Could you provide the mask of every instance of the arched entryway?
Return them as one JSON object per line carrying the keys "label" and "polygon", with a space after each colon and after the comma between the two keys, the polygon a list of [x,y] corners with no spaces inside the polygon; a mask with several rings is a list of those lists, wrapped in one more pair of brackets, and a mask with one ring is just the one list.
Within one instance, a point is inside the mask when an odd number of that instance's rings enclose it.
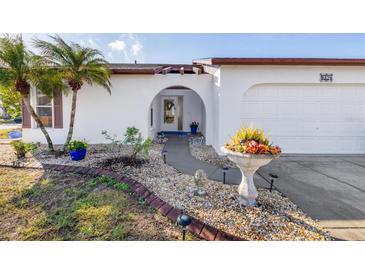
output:
{"label": "arched entryway", "polygon": [[206,137],[206,112],[204,103],[198,93],[188,87],[182,86],[170,86],[160,91],[154,98],[149,107],[148,116],[148,133],[149,137],[154,138],[159,132],[178,133],[190,133],[190,124],[193,122],[199,122],[198,132]]}

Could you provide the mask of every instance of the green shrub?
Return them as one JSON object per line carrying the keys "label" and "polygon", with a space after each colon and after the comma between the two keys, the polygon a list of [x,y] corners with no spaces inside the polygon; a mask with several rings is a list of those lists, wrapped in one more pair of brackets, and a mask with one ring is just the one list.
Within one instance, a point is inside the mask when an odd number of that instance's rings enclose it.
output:
{"label": "green shrub", "polygon": [[148,138],[147,139],[143,139],[141,132],[135,127],[128,127],[124,136],[125,137],[123,141],[117,139],[117,136],[111,136],[106,130],[102,131],[102,134],[106,139],[111,141],[111,144],[109,145],[109,149],[115,152],[115,150],[120,151],[123,144],[129,145],[132,146],[132,153],[129,158],[133,161],[136,159],[138,154],[141,153],[148,154],[150,147],[152,144],[152,139]]}
{"label": "green shrub", "polygon": [[72,140],[74,141],[72,141],[68,144],[67,149],[70,151],[85,149],[88,147],[88,143],[87,145],[86,141]]}
{"label": "green shrub", "polygon": [[145,140],[143,139],[139,129],[138,129],[134,127],[128,127],[125,134],[125,138],[124,143],[133,147],[133,151],[131,156],[129,157],[133,160],[136,159],[138,153],[143,152],[144,154],[148,154],[152,141],[149,137]]}
{"label": "green shrub", "polygon": [[10,142],[10,144],[13,148],[18,159],[24,158],[26,154],[26,153],[34,151],[37,147],[37,145],[33,143],[24,143],[23,141],[18,140]]}

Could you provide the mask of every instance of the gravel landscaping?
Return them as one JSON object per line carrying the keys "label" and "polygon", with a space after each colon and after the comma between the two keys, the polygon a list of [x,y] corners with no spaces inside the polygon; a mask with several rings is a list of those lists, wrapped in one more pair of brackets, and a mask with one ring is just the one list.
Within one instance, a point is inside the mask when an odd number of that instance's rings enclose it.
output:
{"label": "gravel landscaping", "polygon": [[[103,164],[108,158],[126,155],[131,150],[125,146],[119,154],[106,153],[103,146],[92,146],[85,160],[78,162],[73,162],[67,157],[53,157],[37,151],[34,156],[29,157],[27,161],[37,161],[49,163],[91,166],[98,166],[122,173],[139,181],[157,194],[160,198],[209,224],[234,235],[251,240],[331,240],[329,234],[325,231],[313,220],[305,214],[287,198],[275,191],[271,193],[263,189],[259,189],[258,201],[261,206],[252,208],[240,208],[237,198],[237,186],[224,185],[218,182],[208,180],[205,187],[206,196],[198,196],[194,195],[196,188],[194,183],[193,176],[182,174],[163,162],[162,155],[163,145],[154,143],[148,157],[142,157],[147,161],[139,167],[127,166],[121,163],[114,163],[108,166]],[[199,145],[190,145],[192,152],[195,157],[212,163],[225,165],[231,163],[226,159],[213,154],[210,147]],[[0,153],[6,157],[12,157],[8,146],[6,154],[3,146]]]}
{"label": "gravel landscaping", "polygon": [[236,168],[236,165],[225,156],[224,155],[222,156],[218,155],[212,146],[210,146],[199,144],[191,144],[190,142],[189,146],[190,150],[192,156],[202,161],[204,161],[221,167]]}

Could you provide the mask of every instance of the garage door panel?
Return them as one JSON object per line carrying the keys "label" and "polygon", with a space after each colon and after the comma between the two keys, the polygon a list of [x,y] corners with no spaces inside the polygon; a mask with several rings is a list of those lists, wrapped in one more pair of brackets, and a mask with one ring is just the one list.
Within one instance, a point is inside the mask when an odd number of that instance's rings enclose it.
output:
{"label": "garage door panel", "polygon": [[[290,153],[341,153],[356,154],[365,150],[365,138],[342,138],[340,141],[336,138],[323,138],[319,137],[315,138],[307,137],[290,138],[283,136],[277,136],[272,138],[273,142],[285,142],[285,151],[283,152]],[[336,151],[333,151],[335,147]]]}
{"label": "garage door panel", "polygon": [[328,122],[324,122],[322,123],[318,123],[317,126],[317,132],[319,136],[335,136],[339,137],[346,136],[360,137],[365,136],[365,130],[364,125],[365,124],[356,122],[350,123],[338,123]]}
{"label": "garage door panel", "polygon": [[250,90],[243,95],[241,105],[241,123],[245,125],[252,125],[264,129],[271,137],[273,141],[282,147],[284,152],[291,153],[365,153],[365,85],[260,85]]}
{"label": "garage door panel", "polygon": [[241,124],[252,126],[264,129],[265,133],[271,136],[278,136],[276,135],[292,137],[299,136],[315,136],[314,133],[316,129],[316,125],[311,122],[301,121],[299,128],[298,125],[298,121],[283,121],[277,122],[279,121],[271,119],[263,120],[251,119],[247,120],[242,118]]}

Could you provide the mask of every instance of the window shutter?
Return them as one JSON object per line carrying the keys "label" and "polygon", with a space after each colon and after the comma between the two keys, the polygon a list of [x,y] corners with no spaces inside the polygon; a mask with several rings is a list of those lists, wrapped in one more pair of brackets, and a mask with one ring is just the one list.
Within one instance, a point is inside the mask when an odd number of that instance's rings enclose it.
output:
{"label": "window shutter", "polygon": [[62,92],[60,91],[56,91],[54,95],[53,101],[54,111],[54,128],[63,128],[63,115],[62,96]]}
{"label": "window shutter", "polygon": [[[22,127],[25,128],[31,128],[31,116],[24,103],[23,98],[22,101]],[[29,96],[25,99],[29,102],[30,102],[30,100]]]}

